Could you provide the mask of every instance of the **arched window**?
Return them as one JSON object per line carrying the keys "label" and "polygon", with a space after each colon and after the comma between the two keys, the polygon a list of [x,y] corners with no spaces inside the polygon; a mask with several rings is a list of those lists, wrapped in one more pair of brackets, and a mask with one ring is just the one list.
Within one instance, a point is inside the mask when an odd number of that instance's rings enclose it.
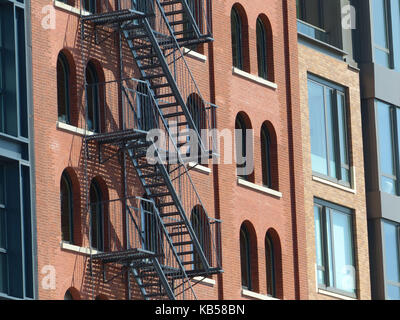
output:
{"label": "arched window", "polygon": [[[154,254],[162,253],[161,242],[161,231],[159,223],[157,219],[153,204],[147,200],[141,200],[141,220],[142,244],[144,249],[156,253]],[[143,198],[145,199],[148,197],[144,196]]]}
{"label": "arched window", "polygon": [[242,287],[249,290],[252,290],[251,263],[250,240],[250,236],[247,227],[244,225],[242,225],[240,231],[240,251],[241,267],[241,271]]}
{"label": "arched window", "polygon": [[264,24],[260,18],[257,19],[256,27],[257,47],[258,69],[258,73],[259,77],[266,79],[268,79],[267,60],[267,38],[266,29]]}
{"label": "arched window", "polygon": [[70,112],[70,70],[67,58],[61,51],[58,56],[57,63],[57,87],[58,109],[58,120],[70,124],[71,119]]}
{"label": "arched window", "polygon": [[[205,256],[210,263],[211,261],[211,233],[208,220],[203,208],[199,204],[192,209],[191,216],[191,221],[192,227],[195,233]],[[199,255],[195,253],[194,256],[194,267],[193,265],[194,270],[203,270],[205,269],[200,259]]]}
{"label": "arched window", "polygon": [[236,8],[232,8],[231,13],[231,26],[232,48],[232,52],[233,66],[240,69],[243,69],[243,57],[242,40],[243,36],[242,31],[242,22],[239,14]]}
{"label": "arched window", "polygon": [[267,293],[269,296],[276,297],[276,281],[275,268],[276,270],[275,263],[275,252],[273,242],[271,238],[270,234],[267,233],[265,240],[265,246],[266,268],[267,289]]}
{"label": "arched window", "polygon": [[248,144],[248,140],[252,139],[251,132],[247,130],[252,128],[249,119],[245,114],[241,112],[236,116],[235,123],[235,136],[236,154],[237,172],[237,176],[245,180],[252,181],[254,178],[253,169],[252,148],[252,144]]}
{"label": "arched window", "polygon": [[70,291],[68,290],[67,290],[64,296],[64,300],[74,300],[72,295]]}
{"label": "arched window", "polygon": [[[204,104],[202,100],[199,96],[195,94],[191,94],[187,100],[187,105],[197,131],[201,138],[201,131],[206,129],[206,116]],[[203,164],[201,151],[202,153],[201,143],[202,142],[198,141],[197,159],[192,159],[193,161],[197,161]],[[204,164],[209,164],[206,159]],[[190,148],[187,153],[191,154],[190,153]]]}
{"label": "arched window", "polygon": [[91,234],[91,247],[97,250],[102,251],[104,250],[104,211],[103,204],[104,206],[103,200],[102,193],[99,185],[97,181],[93,180],[90,186],[90,208],[91,208],[90,212],[91,216],[90,218]]}
{"label": "arched window", "polygon": [[97,73],[96,68],[92,62],[89,62],[86,68],[86,77],[87,87],[86,91],[87,95],[87,124],[88,130],[95,132],[100,132],[100,106],[99,99],[100,101],[99,92],[99,78]]}
{"label": "arched window", "polygon": [[271,188],[273,187],[272,183],[271,164],[271,139],[269,131],[266,125],[264,124],[262,125],[261,134],[261,145],[262,167],[262,178],[264,186]]}
{"label": "arched window", "polygon": [[61,224],[62,240],[66,242],[72,243],[74,242],[73,235],[73,195],[71,179],[65,171],[62,175],[60,185],[61,214]]}

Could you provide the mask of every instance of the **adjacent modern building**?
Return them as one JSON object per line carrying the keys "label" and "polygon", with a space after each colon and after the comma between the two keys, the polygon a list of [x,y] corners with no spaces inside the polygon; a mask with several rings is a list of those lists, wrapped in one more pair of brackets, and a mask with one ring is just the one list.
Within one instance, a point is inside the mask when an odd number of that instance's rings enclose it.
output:
{"label": "adjacent modern building", "polygon": [[349,5],[349,1],[307,1],[297,1],[298,49],[300,94],[302,117],[302,137],[304,176],[304,193],[306,224],[308,278],[308,299],[370,299],[371,293],[370,287],[368,251],[367,216],[364,175],[364,164],[360,94],[359,73],[353,52],[352,30],[342,28],[342,7]]}
{"label": "adjacent modern building", "polygon": [[37,299],[36,254],[34,195],[35,187],[32,118],[31,53],[31,45],[30,12],[29,1],[16,1],[12,0],[0,2],[0,298],[23,299]]}
{"label": "adjacent modern building", "polygon": [[399,38],[400,10],[398,1],[371,0],[373,1],[355,1],[356,8],[360,17],[355,33],[356,37],[356,59],[361,70],[361,94],[363,122],[367,201],[371,267],[372,299],[400,299],[400,280],[399,233],[400,217],[397,210],[400,202],[399,185],[399,138],[398,122],[400,107],[400,94],[397,86],[400,78],[400,43]]}

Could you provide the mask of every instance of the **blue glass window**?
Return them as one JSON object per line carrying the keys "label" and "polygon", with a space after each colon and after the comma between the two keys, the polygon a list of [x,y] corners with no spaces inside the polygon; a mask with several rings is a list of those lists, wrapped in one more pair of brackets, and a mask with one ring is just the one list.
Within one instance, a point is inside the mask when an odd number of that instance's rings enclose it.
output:
{"label": "blue glass window", "polygon": [[58,57],[57,64],[57,86],[58,108],[58,120],[66,123],[70,123],[70,80],[70,74],[69,65],[67,59],[63,53],[61,52]]}
{"label": "blue glass window", "polygon": [[258,73],[259,77],[266,79],[268,78],[267,61],[267,38],[265,26],[261,19],[259,17],[257,20],[256,27],[257,47],[258,69]]}
{"label": "blue glass window", "polygon": [[352,215],[350,210],[328,203],[324,201],[316,200],[314,207],[315,229],[316,250],[317,280],[320,288],[356,296],[356,285],[353,242]]}
{"label": "blue glass window", "polygon": [[311,151],[312,168],[314,173],[328,177],[338,182],[348,185],[350,184],[350,172],[347,129],[347,116],[345,98],[344,92],[335,87],[330,87],[326,82],[318,82],[309,78],[308,85],[308,92],[310,127]]}
{"label": "blue glass window", "polygon": [[375,62],[382,65],[386,67],[390,67],[390,59],[391,61],[390,52],[390,38],[389,33],[390,29],[389,24],[389,3],[385,0],[372,0],[372,12],[373,28],[374,48]]}
{"label": "blue glass window", "polygon": [[102,251],[104,250],[104,226],[103,207],[104,205],[100,188],[97,182],[93,181],[90,187],[90,193],[91,215],[91,244],[92,248]]}
{"label": "blue glass window", "polygon": [[400,270],[399,247],[399,225],[394,224],[387,222],[383,222],[384,242],[384,250],[385,278],[386,298],[390,300],[400,300]]}

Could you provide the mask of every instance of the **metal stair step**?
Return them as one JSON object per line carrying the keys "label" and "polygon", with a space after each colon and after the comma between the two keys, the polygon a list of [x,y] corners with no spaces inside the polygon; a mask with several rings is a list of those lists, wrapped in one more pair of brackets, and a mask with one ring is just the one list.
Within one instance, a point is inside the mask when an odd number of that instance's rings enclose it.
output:
{"label": "metal stair step", "polygon": [[170,25],[173,26],[184,24],[190,22],[187,20],[178,20],[180,21],[176,21],[170,22]]}
{"label": "metal stair step", "polygon": [[143,77],[144,79],[149,80],[159,78],[165,77],[165,74],[161,73],[159,74],[151,75],[147,75]]}
{"label": "metal stair step", "polygon": [[152,194],[148,196],[152,198],[157,198],[171,196],[171,193],[170,192],[166,192],[164,193]]}
{"label": "metal stair step", "polygon": [[153,293],[149,294],[145,294],[146,299],[147,298],[160,297],[165,297],[166,295],[166,293]]}
{"label": "metal stair step", "polygon": [[189,232],[187,231],[182,231],[178,232],[173,232],[168,234],[172,237],[176,236],[189,234]]}
{"label": "metal stair step", "polygon": [[168,213],[161,213],[160,215],[162,218],[167,217],[171,217],[180,215],[179,212],[172,212]]}
{"label": "metal stair step", "polygon": [[194,251],[182,251],[184,252],[180,252],[176,253],[180,256],[185,255],[190,255],[194,254]]}
{"label": "metal stair step", "polygon": [[[176,204],[173,202],[165,202],[167,203],[162,203],[157,206],[162,207],[166,207],[171,206]],[[160,215],[163,216],[163,215],[164,214]]]}
{"label": "metal stair step", "polygon": [[161,99],[171,97],[175,95],[172,93],[168,93],[166,94],[155,95],[156,99]]}
{"label": "metal stair step", "polygon": [[169,118],[176,117],[180,116],[185,115],[184,112],[174,112],[176,113],[172,113],[164,115],[164,118]]}
{"label": "metal stair step", "polygon": [[147,55],[137,55],[136,59],[139,60],[143,60],[148,59],[155,58],[158,56],[154,54],[149,54]]}
{"label": "metal stair step", "polygon": [[168,16],[180,14],[184,14],[185,12],[185,10],[181,9],[183,10],[177,10],[166,12],[165,13],[166,16]]}
{"label": "metal stair step", "polygon": [[167,87],[171,86],[170,85],[169,83],[165,83],[161,84],[151,84],[150,88],[151,87],[153,89],[157,89]]}
{"label": "metal stair step", "polygon": [[165,225],[164,223],[165,227],[173,227],[185,225],[186,224],[182,221],[178,221],[178,222],[165,223]]}
{"label": "metal stair step", "polygon": [[163,182],[159,182],[161,183],[157,183],[146,185],[147,188],[153,188],[165,186],[167,185]]}
{"label": "metal stair step", "polygon": [[166,108],[174,107],[175,106],[179,106],[179,103],[177,102],[172,102],[174,103],[159,104],[159,106],[161,109]]}
{"label": "metal stair step", "polygon": [[161,66],[161,64],[150,64],[146,66],[142,66],[141,68],[142,70],[146,70],[160,68]]}
{"label": "metal stair step", "polygon": [[187,245],[191,245],[194,243],[191,241],[181,241],[183,242],[177,242],[172,244],[175,246],[180,246]]}
{"label": "metal stair step", "polygon": [[159,172],[155,172],[157,173],[154,173],[142,175],[140,177],[144,179],[148,178],[161,177],[161,174]]}
{"label": "metal stair step", "polygon": [[167,1],[161,2],[162,7],[163,6],[168,6],[178,4],[182,3],[181,2],[180,0],[169,0],[171,1]]}

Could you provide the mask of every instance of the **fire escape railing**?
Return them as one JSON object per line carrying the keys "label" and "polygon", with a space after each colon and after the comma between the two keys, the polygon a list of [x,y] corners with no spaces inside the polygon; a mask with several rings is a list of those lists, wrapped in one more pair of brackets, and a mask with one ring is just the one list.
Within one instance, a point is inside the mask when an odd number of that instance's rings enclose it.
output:
{"label": "fire escape railing", "polygon": [[[105,100],[99,103],[100,111],[98,131],[85,139],[86,143],[97,142],[100,163],[104,163],[122,151],[129,156],[152,206],[153,217],[158,228],[152,233],[163,238],[162,245],[146,250],[135,256],[131,256],[131,271],[145,298],[165,296],[171,299],[176,298],[178,287],[182,290],[178,294],[190,291],[195,298],[191,283],[192,278],[198,275],[204,276],[221,272],[220,221],[209,217],[191,178],[187,165],[188,161],[202,160],[204,154],[209,158],[217,148],[214,133],[216,106],[205,102],[184,57],[181,46],[210,41],[211,28],[205,12],[211,8],[211,0],[196,1],[180,0],[169,1],[157,0],[118,0],[113,7],[109,1],[81,1],[82,40],[85,40],[85,23],[94,24],[94,33],[98,27],[121,32],[124,37],[144,81],[131,78],[94,84],[86,84],[86,90],[113,92],[113,95],[99,94]],[[126,198],[125,205],[126,217],[131,216],[125,227],[134,221],[135,228],[126,228],[126,251],[133,247],[140,250],[140,243],[146,244],[146,229],[144,235],[138,220],[133,217]],[[152,277],[159,275],[160,292],[149,293],[145,288],[152,287],[152,282],[145,284],[140,270],[148,268],[143,263],[152,260]],[[118,146],[118,151],[104,160],[101,150],[106,144]],[[122,248],[111,244],[101,249],[115,253]],[[197,140],[200,155],[191,156],[194,152],[192,139]],[[96,258],[111,261],[111,256],[101,252]],[[130,230],[135,230],[138,240],[131,243]],[[158,129],[156,136],[147,133],[153,129]],[[180,284],[176,285],[176,279],[182,279]],[[199,1],[202,5],[194,12]],[[174,9],[174,5],[180,6],[180,10]],[[175,258],[166,261],[166,256]],[[96,5],[87,7],[89,2]],[[141,266],[135,270],[134,264]],[[114,118],[119,113],[119,120]],[[113,235],[109,232],[104,237]]]}

